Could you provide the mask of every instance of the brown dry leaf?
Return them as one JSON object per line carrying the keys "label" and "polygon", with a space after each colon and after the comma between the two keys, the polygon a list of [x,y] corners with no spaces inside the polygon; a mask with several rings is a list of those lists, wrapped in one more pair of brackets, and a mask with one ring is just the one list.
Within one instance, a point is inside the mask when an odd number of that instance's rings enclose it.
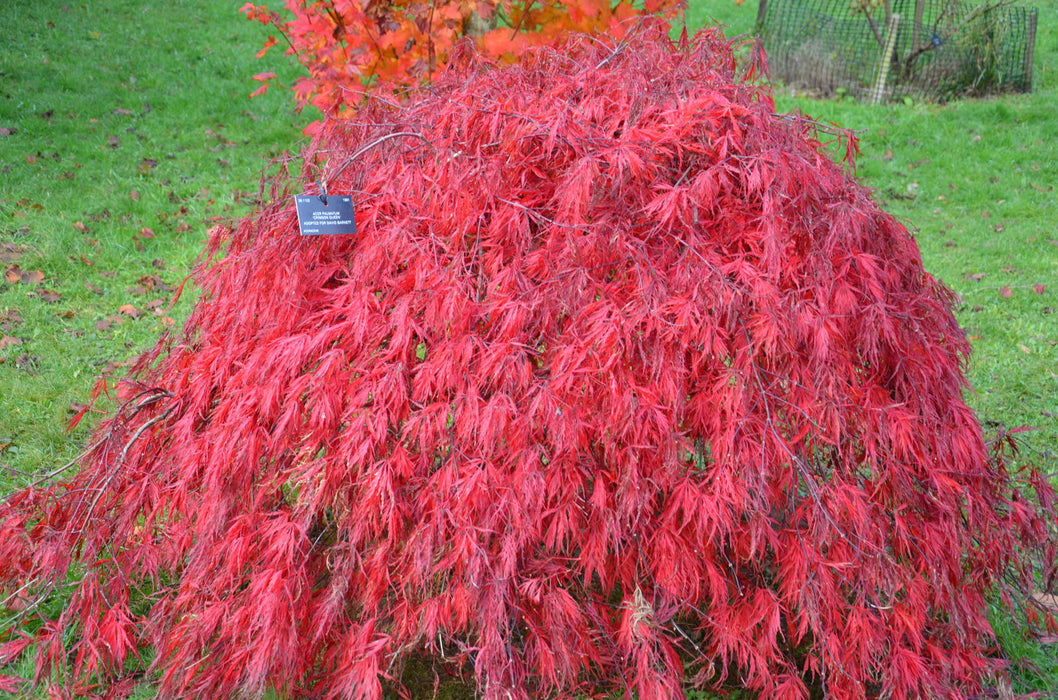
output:
{"label": "brown dry leaf", "polygon": [[82,222],[78,220],[73,223],[73,228],[81,233],[85,233],[89,231],[88,227]]}
{"label": "brown dry leaf", "polygon": [[14,336],[4,335],[0,337],[0,350],[1,350],[13,345],[21,345],[23,341],[22,339]]}
{"label": "brown dry leaf", "polygon": [[117,372],[118,369],[124,365],[124,363],[121,363],[112,361],[108,361],[101,369],[100,374],[105,375],[111,375]]}
{"label": "brown dry leaf", "polygon": [[37,294],[40,299],[47,303],[56,303],[61,300],[61,293],[53,290],[43,289],[38,292]]}
{"label": "brown dry leaf", "polygon": [[40,358],[37,356],[25,353],[15,358],[14,365],[18,368],[30,372],[38,368],[40,364]]}
{"label": "brown dry leaf", "polygon": [[1018,347],[1023,353],[1028,354],[1032,354],[1032,350],[1025,345],[1023,344],[1018,344]]}
{"label": "brown dry leaf", "polygon": [[112,324],[109,320],[105,319],[100,320],[96,321],[95,326],[96,330],[103,332],[107,331],[111,328]]}
{"label": "brown dry leaf", "polygon": [[1031,600],[1042,608],[1054,614],[1058,614],[1058,595],[1036,591],[1030,596]]}
{"label": "brown dry leaf", "polygon": [[142,312],[133,305],[129,304],[124,304],[118,308],[119,313],[120,313],[131,318],[135,319],[142,315]]}
{"label": "brown dry leaf", "polygon": [[138,201],[140,198],[140,192],[136,190],[131,190],[129,194],[131,200],[134,201]]}
{"label": "brown dry leaf", "polygon": [[167,292],[172,291],[173,288],[167,284],[156,274],[142,276],[136,281],[149,290],[157,289],[158,290]]}
{"label": "brown dry leaf", "polygon": [[11,263],[17,261],[25,252],[27,248],[23,245],[9,242],[0,243],[0,263]]}
{"label": "brown dry leaf", "polygon": [[1012,288],[1009,286],[1004,286],[1000,288],[1000,295],[1004,298],[1008,299],[1012,298],[1013,294]]}
{"label": "brown dry leaf", "polygon": [[89,282],[85,282],[84,286],[86,290],[95,294],[100,295],[104,293],[102,289],[96,285]]}
{"label": "brown dry leaf", "polygon": [[19,265],[15,264],[5,268],[4,279],[11,284],[16,284],[20,283],[30,285],[36,285],[43,281],[45,275],[39,270],[27,271],[21,269]]}
{"label": "brown dry leaf", "polygon": [[7,330],[9,330],[23,322],[23,319],[20,313],[17,309],[10,309],[0,314],[0,328]]}
{"label": "brown dry leaf", "polygon": [[971,281],[979,282],[985,277],[985,273],[967,273],[964,278]]}

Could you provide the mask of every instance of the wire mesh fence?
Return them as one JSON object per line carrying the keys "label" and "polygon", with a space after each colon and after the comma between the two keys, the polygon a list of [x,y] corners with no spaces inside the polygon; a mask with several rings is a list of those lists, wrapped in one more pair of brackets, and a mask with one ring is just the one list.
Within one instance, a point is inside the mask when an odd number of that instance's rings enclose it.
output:
{"label": "wire mesh fence", "polygon": [[908,96],[942,101],[959,96],[1031,91],[1037,10],[1016,5],[1010,0],[985,0],[976,4],[952,0],[761,0],[757,28],[764,42],[773,79],[826,96],[847,94],[877,102]]}

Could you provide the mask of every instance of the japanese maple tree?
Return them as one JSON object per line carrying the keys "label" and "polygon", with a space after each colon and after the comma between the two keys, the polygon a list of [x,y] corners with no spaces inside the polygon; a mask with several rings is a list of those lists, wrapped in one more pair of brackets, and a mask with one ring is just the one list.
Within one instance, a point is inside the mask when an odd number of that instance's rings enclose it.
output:
{"label": "japanese maple tree", "polygon": [[[645,14],[671,14],[684,3],[680,0],[646,0],[637,7],[625,0],[467,0],[388,0],[380,3],[363,0],[285,0],[286,13],[272,11],[265,5],[245,4],[242,9],[248,18],[276,29],[292,55],[296,56],[308,72],[293,87],[299,105],[312,104],[326,114],[348,114],[365,99],[365,86],[383,83],[413,86],[437,77],[457,43],[464,36],[473,37],[479,50],[486,56],[512,62],[531,46],[556,45],[571,33],[605,34],[619,38],[635,26],[634,19]],[[265,91],[276,75],[268,70],[254,77],[263,84],[254,94]],[[273,36],[269,37],[259,56],[280,42]]]}
{"label": "japanese maple tree", "polygon": [[[70,668],[69,690],[83,694],[119,687],[133,654],[150,647],[162,697],[259,697],[270,687],[294,697],[377,698],[413,654],[468,670],[486,698],[525,698],[620,689],[643,698],[680,698],[686,686],[737,683],[772,698],[973,697],[1002,669],[987,616],[988,599],[1049,584],[1053,565],[1054,495],[1039,474],[1009,472],[1001,441],[990,448],[963,397],[967,342],[951,313],[952,294],[925,272],[912,235],[826,154],[811,121],[777,114],[768,91],[739,79],[730,45],[714,30],[673,44],[663,24],[648,23],[622,39],[579,38],[562,50],[531,50],[518,64],[501,68],[462,43],[446,72],[399,103],[381,93],[345,120],[325,121],[298,175],[274,181],[270,204],[234,225],[216,228],[195,278],[202,294],[184,328],[145,354],[118,389],[122,407],[98,429],[75,477],[20,490],[0,505],[0,588],[21,619],[6,626],[0,661],[36,642],[40,680],[58,665]],[[316,182],[356,200],[357,236],[299,237],[291,192],[317,193]],[[67,580],[73,592],[53,614],[36,601]]]}

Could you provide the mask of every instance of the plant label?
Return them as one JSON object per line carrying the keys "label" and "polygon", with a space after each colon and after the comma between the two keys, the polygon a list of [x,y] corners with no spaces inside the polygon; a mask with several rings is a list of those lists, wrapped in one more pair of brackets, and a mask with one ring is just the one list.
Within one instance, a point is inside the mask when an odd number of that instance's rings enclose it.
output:
{"label": "plant label", "polygon": [[331,195],[324,198],[314,195],[297,195],[295,199],[300,233],[302,236],[355,234],[357,232],[354,211],[351,196]]}

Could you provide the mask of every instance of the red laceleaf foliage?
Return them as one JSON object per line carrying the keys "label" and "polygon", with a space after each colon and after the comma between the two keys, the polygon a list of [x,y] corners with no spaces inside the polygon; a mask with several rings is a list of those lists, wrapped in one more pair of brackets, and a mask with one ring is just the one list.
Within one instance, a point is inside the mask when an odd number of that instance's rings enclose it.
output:
{"label": "red laceleaf foliage", "polygon": [[[295,55],[309,73],[293,86],[298,105],[312,104],[326,114],[348,114],[364,100],[364,86],[382,82],[408,86],[431,80],[441,72],[459,39],[472,35],[480,51],[486,56],[512,62],[529,47],[558,44],[571,33],[604,33],[617,38],[635,26],[633,20],[642,14],[670,14],[685,3],[680,0],[647,0],[638,7],[624,0],[475,0],[388,0],[380,3],[363,0],[285,0],[286,15],[249,2],[241,8],[248,18],[276,29],[285,40],[289,54]],[[269,72],[254,77],[263,84],[253,94],[265,92],[276,74]],[[278,43],[274,36],[270,36],[259,56]]]}
{"label": "red laceleaf foliage", "polygon": [[286,184],[276,181],[272,204],[231,228],[216,229],[197,279],[204,291],[183,331],[146,354],[121,386],[122,409],[100,428],[80,473],[65,484],[17,492],[0,507],[0,583],[35,616],[31,596],[70,576],[76,585],[65,610],[35,630],[42,675],[56,663],[71,663],[79,693],[120,676],[125,659],[150,644],[165,697],[222,697],[279,688],[295,696],[374,698],[412,653],[469,665],[486,698],[535,697],[594,689],[630,689],[643,698],[680,698],[686,677],[704,684],[735,680],[769,698],[805,698],[813,686],[832,698],[969,697],[998,669],[985,601],[1008,577],[1028,588],[1034,548],[1053,564],[1054,495],[1042,479],[1009,474],[1001,451],[990,450],[962,397],[967,344],[950,311],[951,294],[925,272],[912,236],[824,154],[808,121],[776,114],[768,92],[739,81],[730,48],[716,31],[673,45],[662,26],[649,26],[619,43],[584,38],[564,52],[532,51],[518,66],[497,68],[465,49],[445,75],[403,104],[372,99],[349,121],[324,123],[297,182],[356,197],[358,236],[300,238]]}

